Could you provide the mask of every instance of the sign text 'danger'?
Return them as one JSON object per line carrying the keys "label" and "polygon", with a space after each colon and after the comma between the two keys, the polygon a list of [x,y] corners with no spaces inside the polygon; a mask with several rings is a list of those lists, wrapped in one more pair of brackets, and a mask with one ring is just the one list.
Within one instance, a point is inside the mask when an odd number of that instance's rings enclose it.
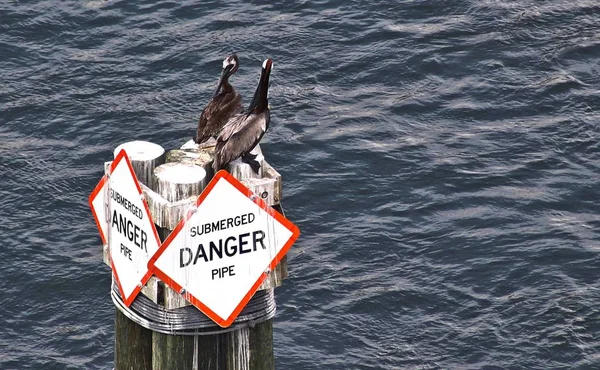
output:
{"label": "sign text 'danger'", "polygon": [[198,199],[197,209],[189,214],[187,219],[176,228],[150,262],[156,267],[155,274],[177,291],[184,289],[189,300],[221,326],[229,326],[254,293],[270,269],[278,262],[292,245],[299,233],[295,226],[259,199],[255,199],[245,187],[224,171],[220,171]]}
{"label": "sign text 'danger'", "polygon": [[[218,259],[228,261],[226,260],[235,256],[267,249],[265,242],[266,235],[264,230],[254,230],[250,232],[235,234],[220,238],[211,238],[208,234],[234,227],[238,227],[242,225],[251,224],[256,218],[253,212],[246,214],[218,221],[197,226],[190,227],[190,238],[199,240],[201,236],[205,236],[197,246],[191,247],[184,246],[180,250],[180,267],[185,267],[191,264],[195,265],[200,262],[210,262]],[[213,280],[215,275],[214,272],[219,269],[213,269]],[[219,274],[219,277],[223,277],[223,274]]]}

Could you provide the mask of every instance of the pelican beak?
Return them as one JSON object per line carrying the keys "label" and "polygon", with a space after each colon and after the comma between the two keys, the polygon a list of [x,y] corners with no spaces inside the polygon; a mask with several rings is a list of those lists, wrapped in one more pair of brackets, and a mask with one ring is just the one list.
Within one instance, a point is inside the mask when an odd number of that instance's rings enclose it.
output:
{"label": "pelican beak", "polygon": [[221,76],[224,76],[230,73],[234,66],[233,64],[229,64],[223,68]]}

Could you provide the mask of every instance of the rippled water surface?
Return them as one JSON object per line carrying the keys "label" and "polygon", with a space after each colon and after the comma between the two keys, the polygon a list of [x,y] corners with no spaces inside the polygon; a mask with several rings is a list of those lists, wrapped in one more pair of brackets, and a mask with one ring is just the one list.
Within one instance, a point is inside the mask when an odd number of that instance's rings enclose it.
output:
{"label": "rippled water surface", "polygon": [[110,296],[110,271],[101,261],[100,241],[86,201],[117,144],[136,139],[152,141],[172,149],[191,138],[200,112],[214,88],[223,57],[235,50],[242,65],[232,82],[249,103],[264,57],[275,60],[270,95],[272,121],[262,145],[269,162],[283,174],[285,214],[303,230],[289,257],[290,278],[276,291],[278,310],[274,323],[276,364],[281,369],[600,369],[600,148],[598,143],[600,112],[600,3],[587,0],[521,1],[483,0],[459,1],[293,1],[255,2],[153,1],[0,1],[0,277],[4,285],[0,297],[0,369],[110,369],[113,365],[114,308]]}

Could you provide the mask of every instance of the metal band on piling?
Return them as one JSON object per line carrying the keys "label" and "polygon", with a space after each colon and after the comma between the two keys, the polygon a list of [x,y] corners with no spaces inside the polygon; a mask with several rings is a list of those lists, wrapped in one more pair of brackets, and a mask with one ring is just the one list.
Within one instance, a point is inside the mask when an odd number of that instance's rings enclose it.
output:
{"label": "metal band on piling", "polygon": [[236,320],[231,326],[224,328],[215,325],[213,321],[193,306],[188,306],[177,309],[169,310],[155,303],[143,295],[139,295],[130,307],[126,307],[122,300],[117,285],[113,282],[111,292],[111,297],[116,307],[127,317],[139,325],[156,332],[174,335],[212,335],[224,333],[255,325],[273,318],[276,311],[276,306],[273,289],[258,291],[239,315]]}

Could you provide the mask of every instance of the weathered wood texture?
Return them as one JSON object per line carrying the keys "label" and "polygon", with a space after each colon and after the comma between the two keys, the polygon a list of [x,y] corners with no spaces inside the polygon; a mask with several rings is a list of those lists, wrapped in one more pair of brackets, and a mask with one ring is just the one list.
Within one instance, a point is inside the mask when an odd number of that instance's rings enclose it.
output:
{"label": "weathered wood texture", "polygon": [[198,145],[191,145],[185,144],[179,149],[172,150],[167,153],[166,162],[190,163],[204,168],[207,173],[207,177],[210,179],[214,176],[214,172],[212,168],[212,163],[214,156],[214,140]]}
{"label": "weathered wood texture", "polygon": [[[152,370],[186,369],[209,370],[274,370],[274,358],[272,324],[272,320],[268,320],[248,328],[244,328],[221,334],[189,336],[177,335],[172,335],[156,332],[152,332]],[[166,307],[170,305],[180,307],[188,303],[182,297],[159,280],[155,278],[156,290],[156,302]],[[159,236],[163,241],[171,233],[170,229],[158,227]],[[287,267],[284,272],[287,274]]]}
{"label": "weathered wood texture", "polygon": [[114,354],[115,370],[129,370],[133,369],[140,370],[152,370],[152,337],[153,332],[133,322],[117,309],[115,309],[115,349]]}
{"label": "weathered wood texture", "polygon": [[[274,368],[272,332],[272,321],[268,320],[251,328],[245,328],[226,333],[211,335],[183,336],[153,333],[153,365],[155,370],[170,369],[250,369],[269,370]],[[159,236],[165,239],[170,230],[175,228],[180,219],[184,217],[190,205],[195,202],[196,196],[187,197],[188,193],[182,194],[167,194],[160,187],[157,191],[144,189],[155,222],[159,227]],[[174,163],[202,168],[212,177],[211,163],[213,155],[212,148],[200,148],[192,146],[190,149],[170,151],[167,155],[167,165]],[[263,180],[252,179],[247,185],[269,203],[281,198],[281,177],[273,169],[271,173],[272,178]],[[171,309],[190,304],[181,296],[161,282],[156,283],[156,301]],[[280,270],[278,274],[273,272],[265,282],[265,287],[273,287],[281,284],[282,275]]]}
{"label": "weathered wood texture", "polygon": [[153,186],[152,182],[154,177],[153,173],[155,168],[166,162],[165,161],[165,150],[160,145],[145,141],[132,141],[119,145],[114,151],[115,158],[121,150],[124,148],[130,160],[138,181],[152,188]]}
{"label": "weathered wood texture", "polygon": [[[258,324],[252,328],[248,329],[249,341],[251,343],[250,350],[249,369],[275,369],[273,338],[273,332],[272,319]],[[239,367],[233,367],[230,369],[239,369]]]}
{"label": "weathered wood texture", "polygon": [[[153,370],[188,369],[201,369],[195,365],[197,354],[197,350],[195,345],[198,341],[199,336],[171,335],[157,332],[153,332],[152,341],[152,358]],[[151,292],[153,295],[153,301],[158,304],[162,305],[184,306],[187,302],[183,298],[167,286],[161,281],[153,276],[155,283],[155,290]],[[172,230],[166,228],[158,227],[158,232],[161,242],[165,240]],[[215,356],[212,352],[209,356]]]}
{"label": "weathered wood texture", "polygon": [[[172,231],[186,214],[190,206],[195,203],[198,194],[187,198],[171,202],[142,183],[142,189],[154,222],[158,226]],[[282,195],[282,188],[281,175],[266,162],[264,162],[264,178],[260,179],[253,178],[249,179],[242,179],[241,182],[270,205],[276,208],[280,203]],[[162,302],[166,308],[172,309],[192,305],[181,296],[163,283],[153,275],[142,289],[142,293],[156,303]],[[258,290],[270,289],[280,286],[287,275],[287,259],[285,255],[275,269],[260,286]],[[109,266],[108,251],[105,245],[104,252],[104,262]],[[167,155],[167,160],[175,158],[170,151]],[[186,163],[198,163],[193,160],[185,159]],[[109,168],[111,162],[105,162],[105,169]],[[190,158],[180,154],[176,154],[185,158]]]}
{"label": "weathered wood texture", "polygon": [[263,177],[263,173],[264,169],[265,161],[260,145],[258,145],[249,153],[257,156],[255,159],[260,164],[260,168],[258,174],[253,171],[251,167],[240,159],[236,159],[226,166],[227,171],[233,175],[236,178],[240,180],[252,179],[254,178],[259,179]]}
{"label": "weathered wood texture", "polygon": [[204,336],[189,336],[185,337],[154,333],[153,344],[153,370],[189,369],[208,370],[269,370],[274,369],[274,359],[272,327],[272,321],[269,320],[258,324],[251,328],[245,328],[226,333]]}
{"label": "weathered wood texture", "polygon": [[161,165],[155,168],[154,172],[156,188],[156,192],[169,202],[173,202],[192,197],[197,197],[202,191],[206,185],[207,181],[207,173],[204,168],[190,163],[185,163],[170,162]]}
{"label": "weathered wood texture", "polygon": [[[191,193],[180,192],[175,194],[168,195],[143,186],[142,189],[154,222],[158,227],[173,230],[180,221],[186,215],[189,208],[195,202],[203,187],[207,185],[206,180],[199,189]],[[246,186],[271,206],[275,206],[280,203],[282,195],[281,175],[264,160],[262,165],[264,178],[238,178]],[[156,168],[155,172],[160,172],[163,168],[177,164],[189,168],[201,167],[206,171],[212,171],[210,165],[213,158],[213,147],[199,148],[189,145],[192,149],[180,150],[171,150],[166,155],[166,164]],[[153,276],[142,290],[141,292],[156,303],[163,302],[165,308],[171,309],[192,305],[187,300]],[[287,276],[287,259],[285,256],[257,290],[271,289],[281,285],[283,281]],[[249,165],[241,162],[237,165],[250,169]],[[238,170],[238,176],[248,172],[244,170]],[[164,185],[162,190],[169,189],[169,185]],[[257,146],[259,155],[261,149]],[[188,194],[196,194],[187,197]]]}
{"label": "weathered wood texture", "polygon": [[[133,369],[148,370],[152,370],[152,331],[141,326],[133,322],[117,309],[115,311],[115,344],[114,361],[116,370],[129,370]],[[165,162],[165,152],[163,148],[156,144],[140,141],[133,141],[121,145],[115,149],[114,153],[115,157],[123,148],[127,153],[137,178],[141,183],[148,184],[152,182],[154,168]],[[110,265],[108,250],[108,246],[103,246],[103,259],[106,264]],[[107,173],[111,162],[105,163],[105,170]]]}
{"label": "weathered wood texture", "polygon": [[152,347],[152,360],[153,370],[191,369],[199,369],[194,363],[196,356],[195,345],[199,337],[193,336],[180,336],[164,334],[155,332],[153,336]]}
{"label": "weathered wood texture", "polygon": [[[268,320],[250,327],[216,335],[182,336],[152,332],[133,323],[117,310],[115,325],[116,334],[115,369],[170,369],[222,369],[229,370],[250,369],[269,370],[274,369],[272,321]],[[125,147],[140,182],[154,222],[157,226],[160,239],[164,240],[186,214],[189,208],[214,174],[211,165],[214,153],[214,140],[199,146],[188,142],[180,149],[170,151],[152,159],[152,163],[136,163],[150,160],[150,155],[144,154],[138,143],[132,148]],[[282,195],[281,175],[265,161],[258,145],[255,151],[261,167],[259,174],[255,174],[249,166],[239,160],[232,162],[227,169],[247,187],[278,211]],[[142,290],[143,294],[169,310],[190,305],[183,297],[153,276]],[[287,276],[287,263],[285,257],[258,289],[270,289],[280,285]],[[134,161],[132,153],[141,152]],[[105,246],[105,262],[109,263]],[[104,167],[108,169],[110,161]],[[147,173],[152,168],[151,175]]]}

